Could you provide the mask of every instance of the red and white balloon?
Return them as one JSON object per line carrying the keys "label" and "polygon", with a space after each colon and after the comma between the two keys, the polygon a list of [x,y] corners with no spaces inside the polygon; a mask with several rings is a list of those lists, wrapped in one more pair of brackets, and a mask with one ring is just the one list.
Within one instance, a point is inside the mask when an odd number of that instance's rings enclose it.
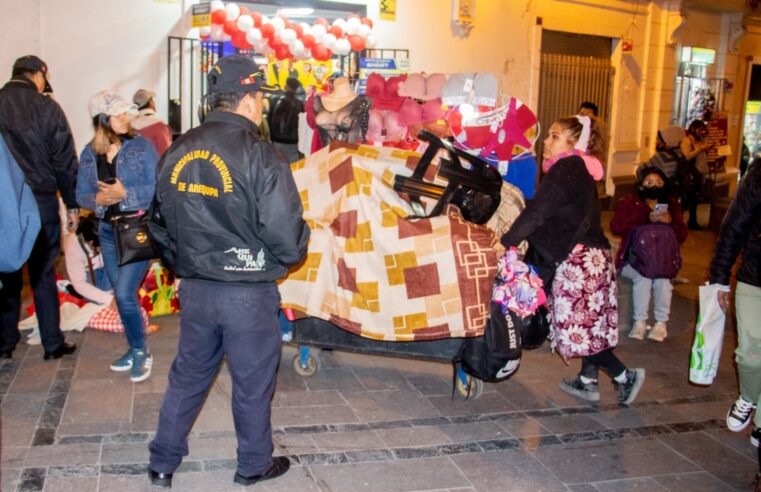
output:
{"label": "red and white balloon", "polygon": [[331,23],[321,18],[316,20],[311,26],[306,23],[293,23],[281,16],[270,18],[258,12],[251,12],[233,2],[214,0],[211,4],[211,12],[212,26],[200,29],[201,38],[216,41],[229,41],[239,49],[253,49],[262,54],[274,53],[278,59],[314,59],[324,61],[329,60],[334,54],[347,55],[353,51],[361,51],[366,48],[373,48],[379,40],[373,29],[373,23],[370,19],[354,15],[346,19],[338,18]]}

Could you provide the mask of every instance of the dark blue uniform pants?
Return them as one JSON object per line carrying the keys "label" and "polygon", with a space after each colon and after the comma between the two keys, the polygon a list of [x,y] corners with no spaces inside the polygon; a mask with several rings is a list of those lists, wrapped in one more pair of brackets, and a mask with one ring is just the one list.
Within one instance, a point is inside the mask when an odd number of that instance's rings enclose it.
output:
{"label": "dark blue uniform pants", "polygon": [[[60,328],[60,317],[58,295],[56,280],[55,261],[60,251],[61,221],[58,211],[58,201],[54,195],[50,197],[37,198],[41,219],[41,228],[26,264],[27,264],[36,313],[38,319],[42,344],[45,351],[51,352],[59,348],[64,341],[64,336]],[[15,272],[0,274],[2,285],[0,292],[0,320],[2,324],[2,340],[0,340],[0,352],[13,352],[20,339],[18,324],[20,315],[22,282],[22,270]]]}
{"label": "dark blue uniform pants", "polygon": [[281,346],[278,320],[279,292],[275,283],[260,283],[243,286],[187,279],[183,279],[180,287],[181,317],[178,353],[169,372],[169,382],[160,413],[158,428],[155,438],[150,444],[150,467],[157,472],[173,474],[188,451],[187,436],[199,412],[224,355],[232,378],[232,408],[238,444],[238,473],[247,476],[263,473],[271,463],[273,447],[270,422],[271,404]]}

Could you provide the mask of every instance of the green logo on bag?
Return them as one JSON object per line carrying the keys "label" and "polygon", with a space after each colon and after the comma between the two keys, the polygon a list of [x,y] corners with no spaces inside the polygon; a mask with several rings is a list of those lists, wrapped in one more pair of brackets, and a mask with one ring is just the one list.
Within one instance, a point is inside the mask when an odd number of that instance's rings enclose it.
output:
{"label": "green logo on bag", "polygon": [[695,369],[702,370],[703,360],[703,354],[702,349],[704,345],[704,336],[702,332],[698,331],[696,333],[695,343],[692,350],[690,364],[690,369]]}

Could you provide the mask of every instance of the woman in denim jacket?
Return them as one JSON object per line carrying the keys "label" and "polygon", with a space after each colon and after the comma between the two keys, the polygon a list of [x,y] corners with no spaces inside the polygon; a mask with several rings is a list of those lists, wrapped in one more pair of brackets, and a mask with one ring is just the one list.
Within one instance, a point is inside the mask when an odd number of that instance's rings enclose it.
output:
{"label": "woman in denim jacket", "polygon": [[118,266],[114,233],[111,221],[118,216],[148,210],[155,190],[156,165],[159,158],[152,144],[144,138],[135,134],[129,125],[130,113],[136,113],[136,107],[111,91],[101,91],[90,99],[89,108],[95,132],[93,139],[81,153],[77,184],[77,198],[80,205],[94,211],[101,220],[100,229],[101,248],[107,275],[114,288],[115,301],[125,332],[129,348],[126,353],[111,364],[111,369],[118,372],[131,371],[131,381],[138,382],[147,379],[151,371],[152,358],[145,343],[145,328],[137,293],[139,287],[147,271],[149,261],[142,261]]}

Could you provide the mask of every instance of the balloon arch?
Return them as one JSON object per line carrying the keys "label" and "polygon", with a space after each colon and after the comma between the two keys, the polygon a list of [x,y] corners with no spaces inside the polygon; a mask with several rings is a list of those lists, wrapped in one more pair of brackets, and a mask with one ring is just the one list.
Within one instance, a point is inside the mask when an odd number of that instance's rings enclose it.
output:
{"label": "balloon arch", "polygon": [[258,12],[250,11],[245,7],[231,2],[225,3],[219,0],[211,1],[211,26],[201,27],[200,32],[201,40],[230,41],[233,46],[240,49],[253,49],[262,54],[273,54],[278,59],[315,59],[321,61],[329,60],[334,55],[347,55],[352,52],[374,47],[378,40],[373,30],[373,23],[370,19],[354,15],[346,19],[338,18],[331,23],[323,18],[316,19],[313,24],[291,22],[281,15],[270,18]]}

